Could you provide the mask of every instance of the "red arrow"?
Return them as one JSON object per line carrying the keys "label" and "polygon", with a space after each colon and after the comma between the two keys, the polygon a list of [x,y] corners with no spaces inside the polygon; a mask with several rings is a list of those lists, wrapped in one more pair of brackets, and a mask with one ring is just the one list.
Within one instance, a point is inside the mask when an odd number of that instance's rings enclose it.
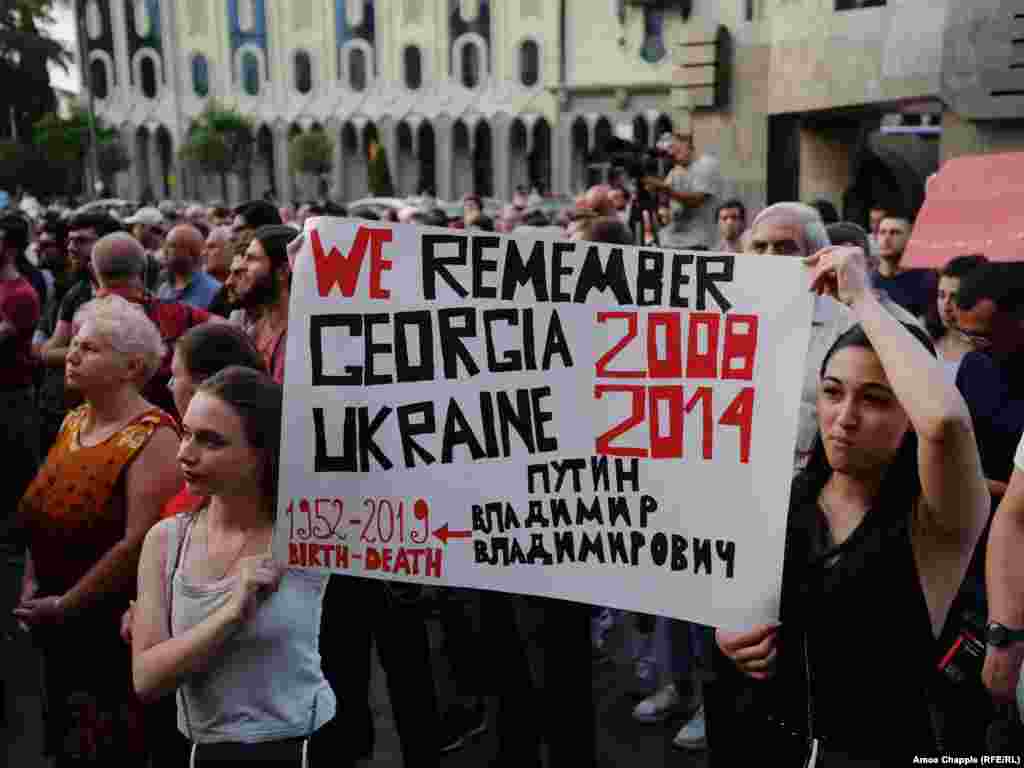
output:
{"label": "red arrow", "polygon": [[446,522],[442,527],[434,531],[432,534],[446,545],[449,539],[462,539],[469,538],[473,535],[471,530],[455,530],[449,531],[448,525]]}

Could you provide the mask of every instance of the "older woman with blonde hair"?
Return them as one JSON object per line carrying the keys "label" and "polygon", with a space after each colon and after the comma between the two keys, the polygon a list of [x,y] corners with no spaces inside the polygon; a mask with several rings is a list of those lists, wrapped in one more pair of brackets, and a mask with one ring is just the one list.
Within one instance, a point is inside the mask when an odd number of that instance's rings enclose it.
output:
{"label": "older woman with blonde hair", "polygon": [[76,330],[67,355],[66,382],[82,394],[85,403],[67,416],[46,461],[23,498],[20,511],[29,544],[20,602],[14,613],[43,653],[48,707],[46,748],[58,763],[115,764],[120,757],[138,765],[143,752],[138,703],[132,691],[130,653],[118,636],[120,614],[134,592],[139,553],[146,533],[159,518],[162,507],[182,484],[175,458],[179,442],[174,419],[145,400],[139,393],[158,368],[165,349],[159,331],[138,307],[115,295],[88,302],[75,317]]}

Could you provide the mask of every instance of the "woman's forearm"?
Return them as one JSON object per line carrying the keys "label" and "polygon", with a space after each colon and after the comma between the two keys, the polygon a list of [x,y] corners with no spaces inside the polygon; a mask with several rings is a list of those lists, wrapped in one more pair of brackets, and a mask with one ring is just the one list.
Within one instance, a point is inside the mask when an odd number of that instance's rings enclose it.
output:
{"label": "woman's forearm", "polygon": [[144,535],[133,534],[117,543],[70,589],[61,598],[61,608],[71,615],[86,609],[97,600],[110,593],[131,591],[135,585],[140,552]]}
{"label": "woman's forearm", "polygon": [[133,680],[137,696],[146,701],[155,700],[173,691],[189,676],[203,670],[220,651],[243,621],[231,600],[206,619],[178,637],[173,637],[133,655]]}
{"label": "woman's forearm", "polygon": [[1018,469],[1012,474],[1008,490],[993,517],[987,545],[986,562],[986,581],[989,615],[992,620],[1013,628],[1024,628],[1024,558],[1020,555],[1024,544],[1024,472]]}
{"label": "woman's forearm", "polygon": [[920,439],[943,440],[952,424],[970,427],[970,417],[967,407],[955,386],[945,374],[939,362],[902,324],[886,311],[872,291],[866,291],[853,305],[854,313],[864,330],[881,362],[895,395],[905,410]]}

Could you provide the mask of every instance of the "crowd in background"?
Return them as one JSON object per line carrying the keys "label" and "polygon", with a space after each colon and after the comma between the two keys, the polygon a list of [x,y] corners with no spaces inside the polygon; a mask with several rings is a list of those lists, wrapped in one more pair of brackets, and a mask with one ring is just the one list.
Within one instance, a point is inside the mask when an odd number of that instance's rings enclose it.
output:
{"label": "crowd in background", "polygon": [[[115,209],[7,211],[0,215],[0,419],[7,465],[0,535],[9,555],[26,559],[17,616],[46,660],[46,749],[61,766],[123,758],[130,764],[199,765],[242,759],[254,743],[287,766],[318,756],[347,766],[372,754],[375,735],[369,703],[370,647],[375,643],[385,673],[406,765],[433,765],[490,726],[498,729],[500,765],[539,765],[542,742],[550,765],[596,765],[591,681],[614,633],[626,639],[638,701],[631,715],[642,724],[682,718],[672,743],[726,765],[771,750],[820,749],[823,765],[876,765],[880,754],[982,753],[1009,742],[1020,716],[1013,709],[1024,636],[998,646],[988,622],[1024,630],[1024,575],[1016,564],[1024,528],[1024,456],[1017,450],[1024,424],[1024,288],[1019,267],[955,252],[940,271],[904,268],[914,212],[874,208],[866,224],[842,221],[827,201],[778,203],[749,218],[741,200],[723,198],[716,163],[680,133],[662,141],[673,162],[668,176],[596,185],[559,210],[523,189],[496,211],[472,194],[455,217],[423,197],[406,206],[354,207],[326,201],[290,208],[255,199],[238,207],[160,204],[117,217]],[[637,245],[803,258],[818,292],[802,393],[780,623],[736,633],[604,608],[458,589],[428,590],[360,579],[329,579],[284,569],[269,560],[294,241],[306,218],[323,215]],[[439,702],[425,625],[430,611],[438,615],[454,694]],[[489,722],[489,697],[498,697],[497,722]],[[542,675],[528,652],[542,648]]]}

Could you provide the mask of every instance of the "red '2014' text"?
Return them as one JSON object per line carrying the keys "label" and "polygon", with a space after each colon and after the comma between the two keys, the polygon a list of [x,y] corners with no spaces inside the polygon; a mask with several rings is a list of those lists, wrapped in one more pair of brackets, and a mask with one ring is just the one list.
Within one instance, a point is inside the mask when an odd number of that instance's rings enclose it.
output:
{"label": "red '2014' text", "polygon": [[[629,416],[596,438],[596,454],[603,455],[665,459],[682,459],[684,455],[685,418],[699,408],[701,422],[701,457],[707,461],[713,458],[716,426],[729,426],[739,429],[739,457],[741,463],[749,463],[755,391],[753,387],[745,387],[735,396],[716,421],[714,414],[714,390],[709,386],[698,386],[691,392],[682,385],[650,386],[607,384],[597,384],[595,388],[595,399],[619,393],[628,395],[631,403]],[[645,421],[648,423],[649,447],[629,447],[614,444],[618,439]],[[662,414],[666,409],[668,416],[663,421]]]}

